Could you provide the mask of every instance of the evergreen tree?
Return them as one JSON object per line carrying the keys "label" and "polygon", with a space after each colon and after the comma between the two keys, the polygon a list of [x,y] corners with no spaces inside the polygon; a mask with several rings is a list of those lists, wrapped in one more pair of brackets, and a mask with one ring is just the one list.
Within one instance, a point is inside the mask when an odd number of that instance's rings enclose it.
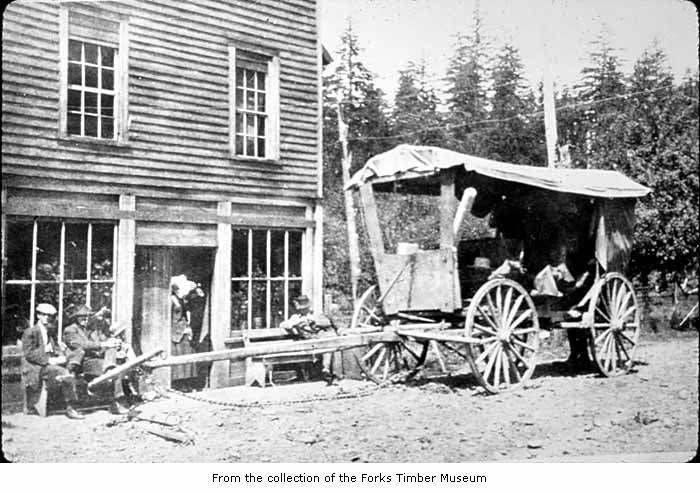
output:
{"label": "evergreen tree", "polygon": [[439,128],[442,124],[442,119],[437,110],[439,101],[435,91],[430,85],[424,59],[417,62],[409,62],[407,68],[400,71],[398,88],[395,98],[393,114],[393,133],[398,135],[399,142],[408,143],[416,145],[444,145],[445,139],[444,129]]}
{"label": "evergreen tree", "polygon": [[482,36],[482,21],[479,11],[478,1],[473,15],[474,29],[470,35],[458,34],[454,53],[449,62],[447,72],[447,104],[450,111],[446,121],[455,127],[451,130],[449,147],[470,154],[481,155],[484,151],[477,125],[471,124],[486,119],[487,115],[487,99],[485,85],[487,81],[486,64],[486,52],[488,48]]}
{"label": "evergreen tree", "polygon": [[545,160],[537,143],[532,141],[528,114],[532,113],[535,109],[535,100],[531,91],[527,90],[522,72],[523,68],[518,50],[507,43],[498,55],[495,64],[492,75],[494,89],[491,99],[489,118],[494,121],[486,133],[485,146],[488,158],[521,164],[541,165]]}

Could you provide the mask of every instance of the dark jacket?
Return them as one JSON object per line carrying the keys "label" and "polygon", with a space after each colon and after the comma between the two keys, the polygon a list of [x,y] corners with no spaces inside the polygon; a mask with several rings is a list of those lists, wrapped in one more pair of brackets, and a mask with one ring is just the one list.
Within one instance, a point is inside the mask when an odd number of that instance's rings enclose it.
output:
{"label": "dark jacket", "polygon": [[63,340],[68,348],[67,355],[69,369],[73,365],[82,367],[83,373],[91,375],[101,375],[103,370],[103,365],[102,361],[105,356],[105,350],[101,345],[100,337],[98,331],[92,331],[88,332],[77,324],[72,324],[63,330]]}
{"label": "dark jacket", "polygon": [[47,353],[45,349],[46,341],[42,338],[41,330],[38,323],[33,326],[25,330],[22,337],[23,358],[22,365],[22,370],[26,385],[34,389],[40,388],[41,369],[49,364],[49,357],[62,355],[64,354],[54,337],[48,335],[49,342],[51,343],[53,349],[53,353]]}

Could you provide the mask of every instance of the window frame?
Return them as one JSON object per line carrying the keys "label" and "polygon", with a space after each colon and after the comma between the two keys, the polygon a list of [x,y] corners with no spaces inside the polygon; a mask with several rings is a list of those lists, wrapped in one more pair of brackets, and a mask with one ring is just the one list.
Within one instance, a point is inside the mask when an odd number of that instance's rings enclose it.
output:
{"label": "window frame", "polygon": [[[266,291],[264,328],[272,328],[272,303],[271,288],[273,282],[284,282],[284,308],[283,319],[289,319],[292,302],[289,287],[291,282],[299,282],[301,293],[303,290],[305,273],[304,268],[307,254],[306,249],[306,230],[299,228],[240,227],[232,226],[232,235],[236,232],[246,232],[247,252],[246,264],[247,276],[230,276],[230,283],[239,282],[246,282],[246,329],[238,327],[231,327],[233,331],[256,329],[253,325],[253,283],[265,281]],[[266,235],[266,242],[265,261],[266,271],[264,277],[254,277],[253,272],[253,231],[264,231]],[[271,276],[271,240],[273,231],[279,231],[284,232],[284,273],[280,276]],[[300,272],[298,276],[292,276],[289,271],[290,261],[290,243],[289,239],[290,233],[296,233],[300,235],[300,252],[301,256],[299,260]],[[231,255],[235,254],[232,250]]]}
{"label": "window frame", "polygon": [[[229,45],[229,155],[235,159],[268,162],[278,161],[280,157],[280,59],[278,54],[265,50],[255,49],[234,45]],[[242,52],[248,53],[257,58],[264,59],[266,64],[265,90],[266,108],[265,114],[266,118],[265,135],[265,157],[260,157],[236,153],[236,136],[239,132],[236,125],[236,117],[238,113],[236,93],[237,88],[236,75],[238,64],[238,57]],[[246,67],[240,67],[249,70]]]}
{"label": "window frame", "polygon": [[[64,322],[64,304],[65,285],[70,284],[78,284],[86,286],[85,303],[90,306],[92,287],[97,284],[110,284],[112,288],[111,303],[110,309],[113,317],[116,309],[117,265],[118,223],[111,221],[100,221],[59,218],[47,218],[39,217],[30,219],[25,217],[7,217],[7,223],[27,223],[32,225],[32,239],[31,270],[30,279],[3,279],[3,296],[6,296],[6,286],[30,286],[30,296],[29,319],[30,326],[34,326],[36,315],[36,295],[37,287],[43,285],[58,285],[57,316],[58,341],[61,339]],[[39,223],[49,223],[60,224],[59,269],[59,280],[45,280],[37,278],[37,265],[38,233]],[[68,224],[88,224],[85,255],[86,265],[85,279],[65,279],[66,243],[66,228]],[[93,279],[92,273],[93,225],[113,225],[112,252],[112,272],[111,279]]]}
{"label": "window frame", "polygon": [[[122,144],[128,142],[128,52],[129,48],[128,35],[128,18],[86,7],[71,7],[62,4],[59,11],[59,123],[58,134],[59,138],[72,141],[112,145]],[[113,134],[112,138],[68,134],[68,91],[70,87],[68,82],[69,44],[70,40],[113,48],[115,50],[113,72],[114,70]],[[87,28],[77,25],[71,30],[70,17],[71,12],[82,17],[89,17],[95,20],[95,25],[118,24],[118,32],[101,34],[100,27],[94,28]]]}

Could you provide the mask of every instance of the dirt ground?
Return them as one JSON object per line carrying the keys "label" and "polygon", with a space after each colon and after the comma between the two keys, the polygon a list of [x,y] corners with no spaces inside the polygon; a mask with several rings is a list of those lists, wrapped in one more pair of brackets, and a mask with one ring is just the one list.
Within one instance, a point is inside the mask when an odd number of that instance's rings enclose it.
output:
{"label": "dirt ground", "polygon": [[514,393],[492,396],[484,394],[469,375],[381,387],[366,382],[345,380],[331,387],[320,381],[263,388],[228,388],[193,394],[208,399],[238,404],[232,408],[173,395],[140,405],[141,416],[180,424],[194,443],[175,443],[149,433],[147,429],[176,429],[136,420],[115,422],[115,417],[102,410],[89,413],[84,421],[71,421],[59,414],[45,418],[16,414],[2,417],[2,446],[6,459],[18,462],[462,462],[470,461],[571,460],[581,457],[668,452],[692,452],[698,447],[698,332],[646,339],[638,348],[636,372],[613,379],[600,378],[594,373],[568,374],[550,360],[563,357],[563,348],[549,342],[543,361],[529,386]]}

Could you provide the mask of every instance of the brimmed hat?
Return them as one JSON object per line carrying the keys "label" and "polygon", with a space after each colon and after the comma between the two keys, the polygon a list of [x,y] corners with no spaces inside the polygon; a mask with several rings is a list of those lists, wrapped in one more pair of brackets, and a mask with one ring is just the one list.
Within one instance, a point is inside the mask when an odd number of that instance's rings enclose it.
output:
{"label": "brimmed hat", "polygon": [[93,313],[90,307],[86,305],[81,305],[72,313],[72,317],[74,318],[85,317],[89,317]]}
{"label": "brimmed hat", "polygon": [[294,304],[297,309],[305,309],[310,308],[310,301],[307,295],[300,295],[293,300]]}
{"label": "brimmed hat", "polygon": [[41,303],[36,306],[36,312],[39,314],[54,315],[58,314],[56,309],[53,305],[46,303]]}

